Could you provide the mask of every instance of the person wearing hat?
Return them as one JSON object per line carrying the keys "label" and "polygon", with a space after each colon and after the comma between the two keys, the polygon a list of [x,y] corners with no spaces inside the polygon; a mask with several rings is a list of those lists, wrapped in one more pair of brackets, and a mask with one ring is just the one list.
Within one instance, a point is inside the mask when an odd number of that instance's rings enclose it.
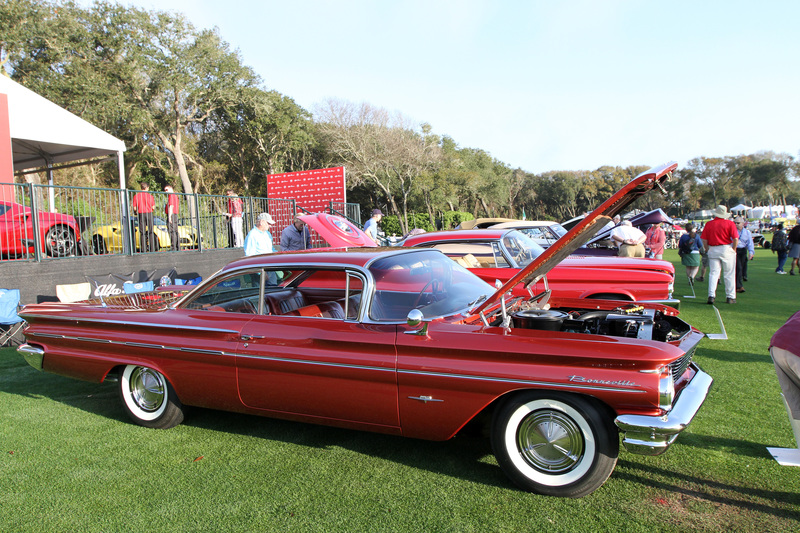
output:
{"label": "person wearing hat", "polygon": [[727,303],[736,304],[736,285],[735,281],[736,263],[736,250],[739,239],[739,233],[734,223],[730,218],[730,214],[725,206],[719,204],[713,212],[713,217],[705,226],[701,235],[701,239],[706,250],[709,262],[708,304],[714,305],[717,286],[721,273],[724,281]]}
{"label": "person wearing hat", "polygon": [[371,217],[365,224],[363,229],[366,234],[374,241],[378,244],[378,223],[381,221],[383,214],[380,209],[375,208],[371,213]]}
{"label": "person wearing hat", "polygon": [[646,239],[646,235],[642,231],[637,228],[633,227],[630,220],[623,220],[621,224],[613,229],[611,233],[611,238],[617,245],[619,249],[618,254],[621,257],[628,257],[645,258],[645,249],[643,244]]}
{"label": "person wearing hat", "polygon": [[292,224],[285,227],[281,233],[281,251],[303,250],[311,248],[310,238],[310,234],[304,222],[300,218],[296,216]]}
{"label": "person wearing hat", "polygon": [[269,213],[262,213],[257,216],[256,224],[248,233],[244,242],[244,246],[245,256],[249,256],[269,253],[273,253],[273,241],[272,236],[269,230],[270,226],[276,224]]}

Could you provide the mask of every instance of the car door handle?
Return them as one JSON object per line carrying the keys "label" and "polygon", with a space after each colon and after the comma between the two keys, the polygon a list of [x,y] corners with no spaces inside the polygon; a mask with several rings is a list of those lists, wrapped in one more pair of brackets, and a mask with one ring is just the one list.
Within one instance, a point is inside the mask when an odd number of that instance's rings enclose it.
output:
{"label": "car door handle", "polygon": [[240,339],[244,341],[248,341],[256,339],[262,339],[266,338],[265,336],[245,335],[241,335]]}

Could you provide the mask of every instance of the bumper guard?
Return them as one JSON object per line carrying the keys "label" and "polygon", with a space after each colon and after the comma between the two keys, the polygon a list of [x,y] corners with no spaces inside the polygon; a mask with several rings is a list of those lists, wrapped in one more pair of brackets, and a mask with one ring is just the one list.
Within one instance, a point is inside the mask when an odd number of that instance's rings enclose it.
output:
{"label": "bumper guard", "polygon": [[702,405],[706,398],[713,382],[711,376],[692,364],[696,372],[695,376],[681,391],[670,412],[662,417],[639,415],[621,415],[616,418],[615,423],[623,435],[623,444],[629,452],[646,455],[659,455],[666,451],[679,435],[690,423]]}

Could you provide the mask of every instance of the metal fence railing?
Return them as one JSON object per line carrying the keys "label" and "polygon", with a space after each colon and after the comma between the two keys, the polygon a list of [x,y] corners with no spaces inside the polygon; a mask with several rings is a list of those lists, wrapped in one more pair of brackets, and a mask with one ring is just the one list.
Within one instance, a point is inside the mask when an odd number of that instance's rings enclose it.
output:
{"label": "metal fence railing", "polygon": [[[152,231],[148,217],[137,214],[135,196],[142,191],[28,184],[13,184],[13,200],[0,197],[0,261],[42,261],[63,257],[155,253],[168,253],[183,250],[204,250],[234,247],[235,240],[229,215],[231,197],[223,195],[200,195],[155,191],[148,191],[152,199]],[[293,222],[298,209],[295,200],[254,197],[242,197],[242,232],[244,236],[252,228],[259,213],[268,212],[276,220],[271,230],[276,248],[280,241],[281,230]],[[359,204],[332,203],[327,211],[344,216],[360,226]],[[169,228],[166,206],[171,193],[177,197],[177,228]],[[326,246],[326,242],[312,232],[312,247]],[[177,233],[178,245],[173,245],[173,238]]]}

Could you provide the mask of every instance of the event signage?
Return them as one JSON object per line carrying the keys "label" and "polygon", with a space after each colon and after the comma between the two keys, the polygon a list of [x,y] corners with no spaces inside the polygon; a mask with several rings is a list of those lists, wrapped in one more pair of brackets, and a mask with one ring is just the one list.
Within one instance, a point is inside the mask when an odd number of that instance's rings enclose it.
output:
{"label": "event signage", "polygon": [[345,183],[345,171],[344,166],[324,169],[319,169],[278,174],[271,174],[267,176],[267,189],[269,198],[292,198],[296,200],[297,205],[311,213],[326,212],[330,202],[346,202]]}

